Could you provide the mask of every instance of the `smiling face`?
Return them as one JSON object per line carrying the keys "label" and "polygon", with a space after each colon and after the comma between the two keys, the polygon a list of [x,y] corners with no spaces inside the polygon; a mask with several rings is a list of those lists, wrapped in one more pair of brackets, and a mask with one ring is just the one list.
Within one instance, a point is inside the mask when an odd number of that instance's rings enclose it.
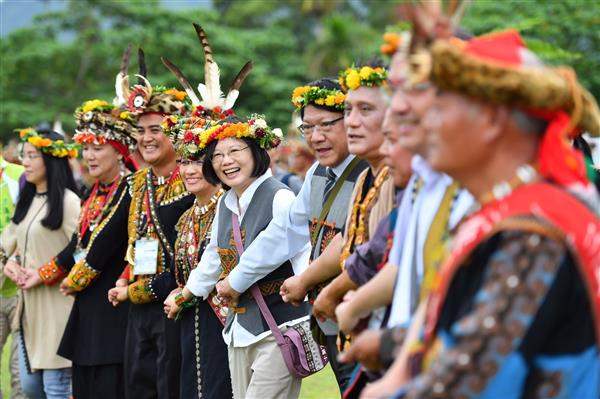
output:
{"label": "smiling face", "polygon": [[100,180],[102,182],[107,182],[113,180],[118,174],[120,170],[119,160],[123,158],[109,143],[100,145],[92,144],[84,144],[83,147],[82,155],[87,165],[89,174],[92,178]]}
{"label": "smiling face", "polygon": [[379,149],[383,141],[382,125],[383,119],[387,105],[385,99],[385,95],[379,87],[361,87],[357,89],[349,91],[346,97],[345,103],[344,120],[348,142],[349,152],[358,156],[368,161],[382,158]]}
{"label": "smiling face", "polygon": [[197,196],[202,196],[212,191],[216,187],[212,185],[205,180],[202,170],[202,160],[198,160],[194,161],[186,159],[180,159],[178,162],[180,169],[180,173],[183,179],[187,191]]}
{"label": "smiling face", "polygon": [[[334,167],[340,164],[349,154],[346,134],[344,124],[341,120],[329,126],[329,122],[334,121],[340,118],[341,114],[337,112],[333,112],[308,105],[304,110],[303,125],[308,126],[314,126],[310,134],[305,134],[307,144],[314,152],[316,159],[322,165],[328,167]],[[324,123],[326,127],[321,127]]]}
{"label": "smiling face", "polygon": [[157,167],[168,163],[175,159],[175,151],[169,139],[163,132],[161,125],[164,117],[158,114],[151,113],[149,114],[144,114],[139,118],[138,125],[138,148],[145,162],[152,166]]}
{"label": "smiling face", "polygon": [[45,183],[47,179],[46,174],[46,169],[41,151],[40,151],[30,143],[25,142],[22,151],[22,164],[24,167],[24,172],[26,180],[30,183],[37,185]]}
{"label": "smiling face", "polygon": [[394,116],[391,108],[388,108],[385,115],[383,127],[384,140],[380,150],[384,157],[384,163],[389,167],[392,174],[395,187],[404,187],[408,181],[412,172],[411,164],[412,154],[401,145],[399,139],[399,126],[394,120]]}
{"label": "smiling face", "polygon": [[223,184],[232,188],[240,195],[256,178],[252,176],[255,166],[255,161],[248,145],[245,141],[235,138],[226,138],[218,141],[215,148],[211,161],[216,175]]}

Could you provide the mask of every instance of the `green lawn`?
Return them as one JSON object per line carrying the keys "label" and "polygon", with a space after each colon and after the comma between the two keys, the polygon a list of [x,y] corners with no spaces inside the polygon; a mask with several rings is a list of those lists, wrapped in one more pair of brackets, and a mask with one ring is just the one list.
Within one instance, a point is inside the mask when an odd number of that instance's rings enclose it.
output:
{"label": "green lawn", "polygon": [[[336,382],[331,367],[327,366],[324,370],[303,380],[300,399],[332,399],[340,397]],[[8,398],[10,394],[10,377],[8,365],[10,342],[11,337],[5,346],[2,354],[0,374],[0,386],[5,398]]]}

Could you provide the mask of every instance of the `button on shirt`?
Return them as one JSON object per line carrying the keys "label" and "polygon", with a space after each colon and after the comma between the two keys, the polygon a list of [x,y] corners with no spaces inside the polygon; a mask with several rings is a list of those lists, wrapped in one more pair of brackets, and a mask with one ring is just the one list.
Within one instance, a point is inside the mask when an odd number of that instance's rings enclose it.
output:
{"label": "button on shirt", "polygon": [[[290,260],[295,273],[300,273],[306,268],[310,254],[310,244],[306,243],[302,245],[298,245],[298,249],[281,261],[274,258],[268,250],[262,249],[253,263],[245,262],[242,257],[237,265],[228,276],[229,282],[233,289],[242,294],[255,283],[279,267],[285,261]],[[206,299],[213,290],[222,272],[220,256],[217,251],[218,223],[213,223],[210,234],[210,239],[203,253],[197,268],[191,271],[186,287],[196,296]],[[217,221],[220,207],[225,206],[232,212],[238,216],[242,223],[246,211],[258,187],[268,178],[272,176],[272,172],[268,171],[255,180],[244,192],[239,199],[234,190],[229,190],[221,199],[217,205],[215,216]],[[237,321],[236,315],[231,328],[222,334],[226,344],[238,347],[245,347],[259,341],[271,333],[270,331],[255,336],[243,328]],[[273,217],[282,218],[287,215],[295,197],[292,191],[283,189],[276,192],[273,201]],[[264,248],[263,241],[269,242],[273,240],[281,242],[281,237],[271,237],[268,228],[258,234],[250,246]],[[307,318],[302,318],[296,320],[288,321],[280,326],[294,325]]]}

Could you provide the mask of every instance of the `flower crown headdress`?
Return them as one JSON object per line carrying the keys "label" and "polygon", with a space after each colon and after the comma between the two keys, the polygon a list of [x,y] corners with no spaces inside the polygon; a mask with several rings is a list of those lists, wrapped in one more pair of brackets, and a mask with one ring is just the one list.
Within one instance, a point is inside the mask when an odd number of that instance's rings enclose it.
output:
{"label": "flower crown headdress", "polygon": [[344,91],[355,90],[361,86],[372,87],[377,87],[386,84],[387,78],[387,72],[385,68],[381,67],[373,67],[367,66],[357,67],[353,66],[340,72],[339,78],[339,82]]}
{"label": "flower crown headdress", "polygon": [[300,110],[310,104],[314,104],[329,107],[339,111],[343,111],[345,98],[346,96],[341,90],[324,88],[316,86],[298,86],[293,91],[291,100],[297,111]]}
{"label": "flower crown headdress", "polygon": [[255,140],[261,148],[268,150],[277,147],[281,142],[283,135],[281,129],[277,128],[273,129],[268,126],[264,116],[255,114],[246,121],[237,121],[239,122],[225,120],[219,121],[205,121],[205,124],[187,125],[186,120],[181,120],[176,123],[180,123],[177,149],[180,156],[187,158],[196,159],[202,156],[205,149],[212,142],[227,138],[249,138]]}
{"label": "flower crown headdress", "polygon": [[138,50],[139,73],[136,75],[138,79],[138,84],[130,88],[129,83],[129,77],[127,73],[130,47],[128,47],[123,58],[120,71],[117,75],[115,85],[116,93],[116,97],[113,102],[116,107],[127,107],[133,115],[140,115],[144,113],[177,114],[185,115],[189,111],[190,105],[186,93],[173,88],[168,88],[161,86],[152,86],[146,77],[147,71],[144,52],[140,47]]}
{"label": "flower crown headdress", "polygon": [[127,147],[130,151],[134,150],[136,143],[135,138],[137,134],[136,123],[135,117],[128,111],[120,109],[105,101],[97,99],[86,101],[76,109],[74,114],[76,121],[76,133],[72,140],[80,144],[87,143],[104,144],[109,140],[117,141]]}
{"label": "flower crown headdress", "polygon": [[32,127],[22,129],[18,129],[20,140],[25,143],[26,142],[31,144],[42,152],[55,157],[60,158],[68,157],[73,158],[77,157],[78,153],[79,145],[74,143],[65,143],[63,139],[55,140],[42,136]]}
{"label": "flower crown headdress", "polygon": [[204,53],[204,83],[199,83],[197,87],[197,94],[194,90],[188,80],[178,67],[166,58],[161,57],[162,62],[177,78],[192,103],[193,109],[193,116],[200,118],[215,120],[221,120],[234,114],[232,109],[239,95],[239,89],[253,67],[252,62],[248,61],[237,74],[232,83],[226,96],[224,96],[221,89],[220,76],[220,71],[218,65],[213,58],[213,53],[206,34],[200,25],[193,23],[198,38]]}

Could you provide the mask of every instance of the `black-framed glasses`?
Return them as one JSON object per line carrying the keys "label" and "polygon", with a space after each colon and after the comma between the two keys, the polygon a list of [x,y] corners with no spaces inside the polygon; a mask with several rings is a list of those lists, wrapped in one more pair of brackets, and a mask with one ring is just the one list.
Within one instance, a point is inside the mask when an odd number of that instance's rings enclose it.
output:
{"label": "black-framed glasses", "polygon": [[298,127],[302,135],[305,136],[311,135],[317,127],[320,131],[325,133],[331,131],[331,128],[338,122],[344,119],[342,115],[341,117],[329,121],[325,121],[315,125],[303,124]]}
{"label": "black-framed glasses", "polygon": [[202,166],[203,162],[203,159],[191,160],[193,159],[179,159],[175,162],[180,166],[189,166],[191,165]]}
{"label": "black-framed glasses", "polygon": [[218,164],[222,163],[225,156],[226,155],[231,158],[238,160],[240,157],[243,151],[249,148],[247,145],[246,147],[240,148],[235,148],[231,149],[225,153],[217,152],[213,153],[211,160],[212,164]]}

